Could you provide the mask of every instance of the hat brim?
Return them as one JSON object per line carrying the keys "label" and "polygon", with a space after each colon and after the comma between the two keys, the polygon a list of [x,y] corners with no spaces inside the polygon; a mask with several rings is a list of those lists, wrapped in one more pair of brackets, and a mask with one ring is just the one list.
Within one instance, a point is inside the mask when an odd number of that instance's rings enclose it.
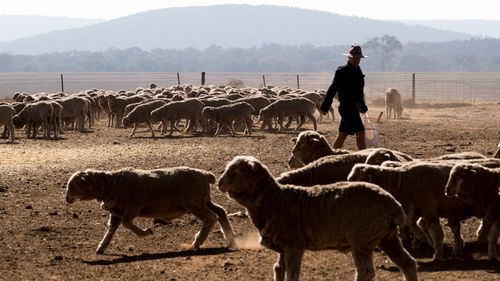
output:
{"label": "hat brim", "polygon": [[361,55],[357,55],[353,56],[352,54],[348,53],[343,53],[342,55],[353,58],[367,58],[367,56]]}

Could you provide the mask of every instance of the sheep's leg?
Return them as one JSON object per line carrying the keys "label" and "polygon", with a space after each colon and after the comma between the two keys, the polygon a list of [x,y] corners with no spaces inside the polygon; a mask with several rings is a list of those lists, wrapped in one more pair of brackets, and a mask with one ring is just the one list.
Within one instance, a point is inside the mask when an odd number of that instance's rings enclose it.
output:
{"label": "sheep's leg", "polygon": [[217,124],[216,130],[214,134],[214,138],[215,137],[219,134],[221,127],[221,125],[218,121]]}
{"label": "sheep's leg", "polygon": [[434,248],[434,251],[433,260],[441,260],[443,257],[443,244],[444,234],[438,217],[427,218],[426,220],[428,224],[429,228],[430,235],[432,239],[432,244]]}
{"label": "sheep's leg", "polygon": [[305,120],[305,116],[301,115],[299,119],[299,121],[295,129],[293,130],[296,131],[300,130],[300,129],[302,126]]}
{"label": "sheep's leg", "polygon": [[107,231],[98,246],[96,253],[99,254],[103,254],[105,250],[108,246],[114,234],[119,226],[121,222],[121,221],[120,217],[110,214],[110,216],[107,225]]}
{"label": "sheep's leg", "polygon": [[251,135],[252,128],[253,126],[253,122],[251,118],[249,118],[245,120],[246,132],[247,133],[249,134],[247,135]]}
{"label": "sheep's leg", "polygon": [[355,280],[358,281],[370,281],[374,279],[375,275],[375,270],[373,264],[373,249],[370,249],[353,245],[352,248],[352,254],[354,261],[356,269],[356,273]]}
{"label": "sheep's leg", "polygon": [[192,249],[197,249],[201,246],[208,236],[213,226],[217,221],[217,217],[216,214],[209,209],[208,208],[204,208],[202,209],[198,209],[190,210],[191,213],[196,217],[202,221],[202,226],[200,231],[195,235],[195,239],[192,244]]}
{"label": "sheep's leg", "polygon": [[227,125],[229,126],[230,131],[232,135],[232,136],[236,136],[236,134],[233,124],[233,122],[229,122]]}
{"label": "sheep's leg", "polygon": [[136,236],[141,237],[147,236],[153,234],[152,230],[150,228],[144,229],[142,229],[133,224],[132,218],[127,217],[123,217],[122,222],[123,226],[128,229],[132,231]]}
{"label": "sheep's leg", "polygon": [[131,137],[135,134],[137,127],[137,123],[134,123],[134,124],[133,128],[132,133],[128,136]]}
{"label": "sheep's leg", "polygon": [[428,243],[428,244],[432,245],[432,239],[431,235],[429,231],[429,227],[425,219],[421,218],[420,218],[417,223],[417,225],[418,227],[425,236],[425,238]]}
{"label": "sheep's leg", "polygon": [[283,254],[285,262],[285,276],[286,276],[285,280],[288,281],[298,281],[299,279],[301,264],[302,259],[304,254],[304,250],[302,249],[284,249]]}
{"label": "sheep's leg", "polygon": [[227,214],[223,207],[222,207],[210,201],[207,203],[207,207],[213,212],[217,215],[217,219],[221,227],[222,232],[225,238],[225,239],[229,241],[229,246],[227,247],[234,247],[236,246],[235,237],[232,227],[228,219]]}
{"label": "sheep's leg", "polygon": [[494,260],[496,260],[497,256],[497,251],[496,249],[497,245],[497,241],[499,237],[500,233],[500,218],[496,220],[496,221],[491,228],[489,232],[488,239],[488,255],[489,259]]}
{"label": "sheep's leg", "polygon": [[394,262],[403,273],[406,281],[417,281],[417,264],[414,258],[406,251],[402,245],[401,241],[397,235],[397,231],[393,231],[381,239],[379,246],[382,251]]}
{"label": "sheep's leg", "polygon": [[334,109],[331,107],[330,106],[329,112],[331,113],[332,117],[332,122],[335,122],[335,118]]}
{"label": "sheep's leg", "polygon": [[274,281],[284,281],[286,270],[285,258],[283,253],[279,253],[278,255],[278,259],[273,268],[274,270]]}
{"label": "sheep's leg", "polygon": [[313,115],[312,114],[311,112],[310,114],[306,115],[312,120],[313,124],[314,131],[317,131],[317,124],[315,119]]}
{"label": "sheep's leg", "polygon": [[453,236],[454,243],[452,253],[453,256],[461,256],[463,253],[464,245],[464,241],[461,235],[461,230],[460,232],[461,227],[460,222],[459,220],[452,220],[448,219],[448,224],[452,232]]}
{"label": "sheep's leg", "polygon": [[172,119],[170,123],[171,127],[170,125],[170,131],[168,135],[169,136],[171,136],[173,133],[173,128],[174,130],[176,120],[174,119]]}
{"label": "sheep's leg", "polygon": [[[290,116],[289,115],[286,125],[285,123],[285,128],[289,128],[293,120],[294,119]],[[281,120],[280,123],[282,122]]]}
{"label": "sheep's leg", "polygon": [[146,124],[151,132],[152,136],[152,138],[155,138],[154,131],[151,125],[151,123],[148,119],[148,121],[146,121]]}
{"label": "sheep's leg", "polygon": [[478,242],[484,242],[488,241],[488,235],[490,231],[492,224],[484,219],[482,219],[481,223],[476,233]]}
{"label": "sheep's leg", "polygon": [[13,143],[14,141],[14,136],[15,138],[14,134],[15,130],[13,125],[12,122],[12,121],[8,122],[4,125],[5,127],[3,128],[7,128],[9,133],[9,137],[10,143]]}

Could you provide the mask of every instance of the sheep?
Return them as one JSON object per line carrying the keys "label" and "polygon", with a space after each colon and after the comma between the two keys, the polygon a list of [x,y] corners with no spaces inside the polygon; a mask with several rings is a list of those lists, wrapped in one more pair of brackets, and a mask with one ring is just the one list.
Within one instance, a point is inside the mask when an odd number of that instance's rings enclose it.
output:
{"label": "sheep", "polygon": [[392,111],[395,119],[400,119],[403,109],[401,102],[401,94],[394,88],[388,88],[385,93],[386,116],[386,119],[390,119],[392,116]]}
{"label": "sheep", "polygon": [[150,115],[152,111],[166,104],[166,102],[161,100],[153,100],[155,101],[150,101],[143,104],[138,105],[129,113],[124,117],[122,121],[125,128],[127,128],[133,124],[134,125],[133,130],[129,137],[131,137],[134,135],[138,124],[142,122],[146,123],[146,124],[151,132],[153,138],[155,137],[154,132],[151,126]]}
{"label": "sheep", "polygon": [[365,162],[367,164],[375,165],[379,165],[386,161],[395,161],[404,163],[405,162],[410,162],[415,160],[415,159],[411,157],[411,156],[401,152],[384,148],[375,148],[368,156]]}
{"label": "sheep", "polygon": [[367,156],[366,154],[351,153],[353,154],[332,155],[321,158],[302,167],[297,169],[282,173],[276,180],[281,184],[291,184],[303,186],[313,186],[319,184],[328,184],[346,180],[353,166],[358,163],[365,163]]}
{"label": "sheep", "polygon": [[497,151],[494,153],[493,158],[499,158],[500,160],[500,142],[497,147]]}
{"label": "sheep", "polygon": [[76,118],[77,120],[77,124],[76,128],[79,132],[84,130],[84,123],[85,117],[89,111],[90,102],[86,99],[82,97],[73,96],[71,97],[54,100],[63,107],[61,115],[61,118],[69,118],[72,120]]}
{"label": "sheep", "polygon": [[[444,234],[439,220],[440,216],[446,218],[453,234],[454,240],[453,255],[462,255],[464,242],[460,232],[460,221],[464,220],[477,214],[473,206],[460,201],[455,198],[445,196],[445,187],[452,165],[447,164],[419,163],[419,164],[396,168],[383,167],[365,164],[358,164],[354,166],[348,177],[348,181],[364,181],[377,184],[390,193],[402,204],[406,217],[406,225],[412,229],[417,238],[427,237],[434,249],[433,260],[439,260],[443,258],[443,242]],[[419,217],[422,217],[420,229],[416,224]]]}
{"label": "sheep", "polygon": [[[356,270],[356,280],[373,280],[375,273],[372,257],[375,246],[381,248],[401,270],[407,280],[417,281],[417,271],[416,262],[402,246],[398,236],[398,226],[403,224],[404,214],[400,204],[390,194],[373,184],[358,182],[349,183],[345,182],[308,188],[291,185],[281,185],[275,181],[266,166],[254,157],[248,156],[238,156],[228,163],[218,182],[218,189],[230,198],[245,207],[254,226],[258,229],[260,236],[259,243],[265,247],[278,252],[278,260],[274,266],[274,280],[299,280],[301,261],[306,249],[314,251],[328,249],[352,252]],[[360,200],[367,204],[359,204]]]}
{"label": "sheep", "polygon": [[[9,105],[7,104],[1,104],[0,107],[0,124],[3,124],[5,129],[4,132],[8,131],[10,144],[11,143],[13,143],[15,138],[15,132],[13,122],[13,117],[15,113],[15,109]],[[6,137],[3,133],[1,137]]]}
{"label": "sheep", "polygon": [[53,113],[52,111],[51,127],[53,131],[54,135],[54,139],[58,139],[59,137],[60,126],[62,121],[62,116],[63,106],[58,103],[52,100],[48,102],[51,104]]}
{"label": "sheep", "polygon": [[[186,100],[178,101],[173,101],[160,107],[156,109],[151,112],[151,121],[154,122],[162,121],[165,125],[169,120],[171,125],[170,130],[169,136],[171,136],[177,120],[181,118],[186,118],[190,120],[190,124],[194,124],[198,119],[204,125],[204,120],[202,112],[204,105],[201,101],[195,98],[191,98]],[[187,125],[185,130],[186,132],[189,128]]]}
{"label": "sheep", "polygon": [[297,137],[292,138],[291,140],[294,144],[292,151],[291,156],[288,161],[288,166],[293,169],[302,167],[322,157],[330,155],[348,154],[352,151],[341,149],[332,149],[323,135],[315,131],[308,130],[299,133]]}
{"label": "sheep", "polygon": [[221,106],[219,107],[207,107],[203,108],[202,113],[204,120],[212,120],[217,122],[217,128],[214,136],[217,136],[219,134],[222,124],[228,126],[233,136],[236,134],[233,125],[233,121],[244,120],[245,126],[244,135],[251,135],[251,132],[253,124],[252,117],[252,113],[255,109],[249,104],[245,102],[239,102],[231,104]]}
{"label": "sheep", "polygon": [[484,212],[484,216],[481,228],[489,229],[488,240],[488,257],[494,261],[497,257],[497,241],[500,234],[500,169],[490,169],[477,164],[459,163],[454,166],[451,171],[445,189],[446,194],[454,198],[458,198],[474,206]]}
{"label": "sheep", "polygon": [[105,171],[88,169],[76,172],[68,179],[66,191],[66,202],[71,204],[78,200],[96,200],[101,201],[101,208],[110,212],[107,230],[97,249],[96,254],[103,254],[120,224],[133,232],[136,236],[141,237],[153,234],[151,229],[141,229],[132,223],[135,217],[145,217],[167,219],[174,219],[189,212],[202,221],[201,230],[195,235],[195,239],[191,246],[194,249],[198,249],[208,236],[214,224],[218,221],[224,236],[229,242],[229,248],[236,245],[233,231],[224,208],[212,202],[210,195],[210,184],[215,183],[216,178],[212,173],[199,169],[187,167],[168,168],[151,170],[143,170],[131,168],[125,168],[113,171]]}
{"label": "sheep", "polygon": [[145,98],[147,97],[135,95],[137,96],[123,97],[116,97],[112,95],[108,95],[110,96],[107,96],[109,108],[111,113],[112,114],[116,116],[116,120],[115,127],[118,128],[122,125],[121,124],[124,114],[125,108],[128,104],[130,104],[142,101],[148,98]]}
{"label": "sheep", "polygon": [[254,109],[254,110],[251,115],[258,116],[261,109],[271,104],[271,101],[267,98],[263,96],[248,96],[250,97],[245,97],[237,101],[245,102],[249,103]]}
{"label": "sheep", "polygon": [[482,154],[475,152],[462,152],[460,153],[455,153],[442,155],[434,158],[432,159],[441,160],[458,160],[477,159],[482,159],[486,158],[486,156]]}
{"label": "sheep", "polygon": [[261,109],[259,113],[259,120],[263,122],[263,126],[266,125],[270,129],[272,128],[271,123],[272,118],[277,117],[278,119],[278,131],[282,131],[283,127],[282,121],[285,116],[300,117],[300,121],[294,130],[297,131],[301,128],[305,120],[305,117],[307,117],[313,122],[313,126],[315,131],[317,130],[317,125],[315,117],[314,118],[313,113],[316,109],[316,105],[307,98],[299,97],[294,98],[286,99],[280,99]]}
{"label": "sheep", "polygon": [[43,125],[44,134],[43,136],[48,139],[50,136],[51,125],[51,121],[53,117],[53,107],[49,102],[45,101],[39,101],[37,102],[29,103],[18,113],[12,118],[13,124],[16,128],[21,128],[26,125],[26,134],[27,138],[31,137],[36,138],[38,126]]}

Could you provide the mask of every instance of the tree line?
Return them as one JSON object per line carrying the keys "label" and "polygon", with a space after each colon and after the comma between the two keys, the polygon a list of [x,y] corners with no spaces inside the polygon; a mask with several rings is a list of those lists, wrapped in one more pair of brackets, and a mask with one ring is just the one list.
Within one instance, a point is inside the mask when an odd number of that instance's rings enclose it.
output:
{"label": "tree line", "polygon": [[[224,48],[214,45],[202,50],[193,48],[179,49],[155,49],[147,51],[138,48],[118,49],[111,48],[103,52],[77,51],[49,53],[38,55],[14,55],[0,52],[0,72],[120,72],[124,71],[145,72],[193,72],[197,71],[218,72],[329,72],[347,61],[343,54],[351,47],[346,45],[332,46],[315,46],[308,44],[294,46],[269,43],[258,47],[244,48]],[[464,41],[454,41],[439,43],[426,43],[410,42],[403,45],[395,36],[386,35],[370,39],[362,44],[364,54],[368,56],[362,63],[363,71],[392,71],[415,72],[440,71],[461,72],[500,71],[500,39],[488,38],[476,38]]]}

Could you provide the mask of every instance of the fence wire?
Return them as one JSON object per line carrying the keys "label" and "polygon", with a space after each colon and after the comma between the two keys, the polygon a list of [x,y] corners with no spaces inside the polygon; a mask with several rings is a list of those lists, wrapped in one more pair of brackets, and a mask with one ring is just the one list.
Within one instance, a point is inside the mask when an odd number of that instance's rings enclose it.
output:
{"label": "fence wire", "polygon": [[[404,99],[413,99],[413,87],[415,87],[415,101],[455,101],[459,102],[482,101],[500,101],[500,73],[415,73],[415,81],[412,73],[365,73],[365,92],[367,99],[383,98],[387,88],[394,87],[401,93]],[[109,90],[134,90],[138,87],[148,87],[150,83],[154,83],[160,87],[167,87],[179,84],[201,85],[201,73],[151,72],[133,72],[63,73],[0,73],[0,97],[10,97],[16,92],[36,93],[41,92],[60,92],[64,86],[64,92],[71,93],[93,88]],[[298,88],[308,91],[313,91],[319,89],[327,89],[333,79],[333,73],[242,73],[236,72],[230,73],[219,72],[205,74],[205,85],[238,85],[249,87],[277,86],[281,87]]]}

